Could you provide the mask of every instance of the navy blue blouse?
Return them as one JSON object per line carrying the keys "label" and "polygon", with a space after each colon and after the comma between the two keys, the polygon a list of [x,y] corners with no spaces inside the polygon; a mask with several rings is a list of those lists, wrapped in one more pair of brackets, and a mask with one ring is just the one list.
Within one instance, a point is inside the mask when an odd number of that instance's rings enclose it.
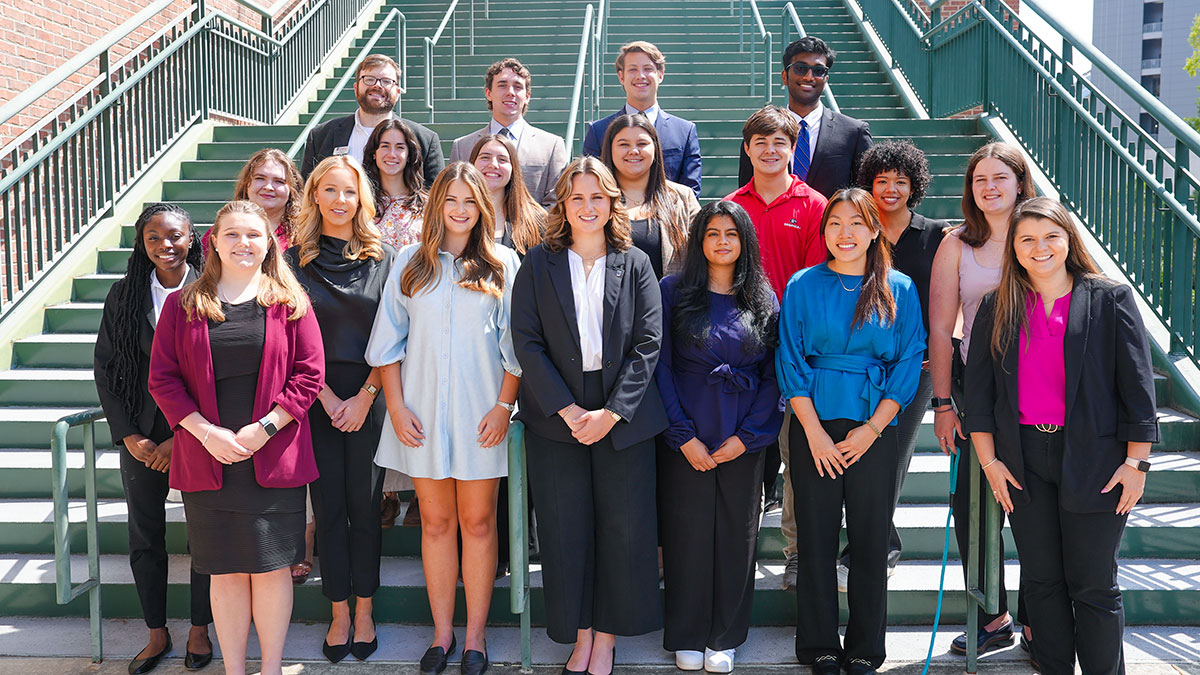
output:
{"label": "navy blue blouse", "polygon": [[[780,387],[786,401],[798,397],[810,397],[820,420],[844,419],[863,421],[873,415],[881,399],[893,399],[904,409],[915,397],[926,343],[926,337],[917,289],[909,277],[895,270],[889,270],[888,281],[896,306],[895,323],[884,326],[875,318],[852,330],[853,316],[860,293],[862,276],[838,275],[825,263],[798,271],[785,288],[780,320],[780,345],[776,357]],[[898,414],[890,423],[897,424]]]}
{"label": "navy blue blouse", "polygon": [[747,330],[740,320],[735,297],[710,292],[710,337],[704,346],[673,339],[673,307],[677,299],[678,276],[672,275],[661,280],[663,303],[663,341],[655,376],[670,422],[665,438],[670,447],[676,449],[696,437],[712,452],[733,435],[737,435],[750,452],[759,451],[777,438],[782,424],[782,413],[774,363],[774,350],[769,348],[748,351],[744,348],[748,339]]}

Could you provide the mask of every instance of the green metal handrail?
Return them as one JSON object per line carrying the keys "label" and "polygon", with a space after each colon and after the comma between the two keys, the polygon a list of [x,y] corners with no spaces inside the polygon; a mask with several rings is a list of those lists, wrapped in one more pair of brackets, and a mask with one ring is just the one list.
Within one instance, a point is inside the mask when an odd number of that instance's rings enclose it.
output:
{"label": "green metal handrail", "polygon": [[[999,612],[999,584],[1000,566],[1004,563],[1000,560],[1002,519],[1000,507],[994,500],[980,500],[982,473],[973,444],[969,444],[969,450],[965,459],[969,473],[969,507],[967,516],[969,520],[968,549],[965,553],[967,564],[965,584],[967,599],[967,623],[966,636],[978,635],[978,612],[973,608],[977,605],[990,616]],[[967,638],[966,672],[972,674],[977,673],[978,644],[976,640]],[[986,519],[982,533],[979,528],[980,509],[983,509]],[[984,559],[983,576],[981,581],[979,561],[981,547]],[[963,471],[961,458],[957,470]]]}
{"label": "green metal handrail", "polygon": [[[32,135],[33,145],[0,180],[0,219],[7,225],[0,234],[0,318],[9,312],[20,295],[39,279],[79,234],[110,214],[118,198],[190,128],[214,111],[231,118],[270,124],[294,101],[312,75],[320,70],[327,51],[359,20],[369,0],[307,0],[280,29],[285,33],[276,38],[216,10],[198,19],[185,13],[160,33],[164,38],[111,72],[104,71],[96,87],[83,93],[76,107],[83,111],[60,128],[56,122],[48,138]],[[107,49],[99,51],[103,69],[108,69]],[[112,35],[101,40],[100,46],[110,46]],[[205,5],[200,2],[192,6],[198,13]]]}
{"label": "green metal handrail", "polygon": [[[781,48],[785,49],[791,43],[790,33],[793,28],[800,39],[808,36],[798,16],[793,3],[788,1],[782,11]],[[827,83],[822,94],[824,105],[836,113],[840,113],[840,109],[834,97],[831,85]],[[789,24],[788,18],[792,19]]]}
{"label": "green metal handrail", "polygon": [[[581,97],[583,90],[584,71],[587,60],[589,42],[594,42],[593,20],[595,7],[589,2],[585,9],[585,14],[575,70],[574,83],[571,96],[571,105],[568,116],[565,144],[567,151],[571,153],[574,142]],[[589,95],[589,108],[594,96]],[[596,78],[594,75],[591,81],[595,82]]]}
{"label": "green metal handrail", "polygon": [[528,498],[526,459],[524,440],[524,424],[519,421],[512,421],[508,434],[508,478],[510,598],[510,612],[520,615],[522,672],[532,672],[531,641],[531,617],[530,598]]}
{"label": "green metal handrail", "polygon": [[[1114,82],[1146,107],[1175,143],[1175,150],[1168,150],[1070,64],[1076,48],[1091,58],[1102,56],[1083,40],[1065,34],[1062,54],[1049,47],[1002,0],[974,0],[934,26],[912,0],[859,0],[862,10],[931,116],[940,117],[979,107],[1003,121],[1058,190],[1062,200],[1086,223],[1170,332],[1170,350],[1200,364],[1200,302],[1196,302],[1200,276],[1200,222],[1196,197],[1200,184],[1190,166],[1190,153],[1200,149],[1200,137],[1128,78],[1114,77]],[[1098,71],[1109,73],[1103,62]]]}
{"label": "green metal handrail", "polygon": [[[60,605],[67,604],[86,592],[89,596],[89,606],[92,658],[93,663],[99,663],[103,657],[101,610],[101,600],[95,448],[95,423],[104,418],[103,408],[93,408],[60,418],[53,427],[50,448],[52,461],[51,476],[51,490],[53,501],[56,601]],[[89,574],[88,579],[77,585],[72,585],[66,450],[68,433],[71,428],[84,425],[83,441],[85,498],[87,517],[86,521],[87,553]]]}
{"label": "green metal handrail", "polygon": [[322,104],[301,131],[286,152],[291,158],[296,159],[303,148],[312,129],[322,122],[327,112],[337,101],[338,97],[354,77],[360,64],[369,55],[393,21],[396,21],[396,33],[398,49],[397,61],[401,70],[400,94],[407,93],[407,19],[405,14],[394,7],[376,28],[367,42],[360,48],[357,56],[347,68],[333,88],[326,96]]}
{"label": "green metal handrail", "polygon": [[[771,100],[770,78],[772,45],[772,35],[766,29],[756,0],[749,0],[752,12],[752,17],[758,30],[758,37],[764,44],[762,80],[765,100],[768,104]],[[745,52],[745,10],[746,0],[739,0],[739,51]],[[752,38],[750,42],[750,95],[754,96],[756,92],[756,86],[753,69],[756,58],[756,41]]]}
{"label": "green metal handrail", "polygon": [[[452,0],[433,36],[423,38],[425,64],[425,105],[429,112],[431,123],[435,112],[435,101],[433,89],[433,49],[437,46],[449,22],[451,32],[450,55],[451,70],[450,89],[450,98],[456,101],[458,88],[457,67],[457,16],[456,11],[460,0]],[[476,9],[475,0],[470,0],[469,17],[469,54],[475,56],[475,19]],[[485,19],[490,15],[490,4],[485,1]]]}

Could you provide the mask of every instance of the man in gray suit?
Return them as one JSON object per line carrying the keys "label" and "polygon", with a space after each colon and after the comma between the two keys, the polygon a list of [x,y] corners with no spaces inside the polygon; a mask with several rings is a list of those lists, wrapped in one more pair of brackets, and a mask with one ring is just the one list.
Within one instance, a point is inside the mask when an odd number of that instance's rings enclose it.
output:
{"label": "man in gray suit", "polygon": [[515,58],[505,58],[491,65],[485,75],[485,97],[493,118],[485,128],[454,140],[450,161],[468,161],[472,150],[479,139],[488,134],[506,135],[517,148],[520,167],[524,181],[533,198],[548,209],[555,201],[555,184],[569,161],[563,138],[528,124],[524,118],[531,96],[531,72]]}

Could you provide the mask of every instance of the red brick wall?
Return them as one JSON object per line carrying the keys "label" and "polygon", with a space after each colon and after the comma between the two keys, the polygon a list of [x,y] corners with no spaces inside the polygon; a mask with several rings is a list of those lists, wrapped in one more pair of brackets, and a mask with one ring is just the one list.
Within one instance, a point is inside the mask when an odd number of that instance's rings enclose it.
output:
{"label": "red brick wall", "polygon": [[[136,14],[148,4],[143,0],[0,0],[0,105],[4,104]],[[0,148],[27,129],[44,115],[74,96],[86,82],[98,74],[98,64],[94,60],[64,85],[25,109],[23,113],[0,128]],[[176,0],[168,8],[146,23],[112,50],[111,59],[113,64],[192,4],[184,0]],[[208,0],[209,9],[218,9],[256,28],[260,25],[260,15],[232,0]],[[295,3],[289,3],[276,18],[282,18]]]}

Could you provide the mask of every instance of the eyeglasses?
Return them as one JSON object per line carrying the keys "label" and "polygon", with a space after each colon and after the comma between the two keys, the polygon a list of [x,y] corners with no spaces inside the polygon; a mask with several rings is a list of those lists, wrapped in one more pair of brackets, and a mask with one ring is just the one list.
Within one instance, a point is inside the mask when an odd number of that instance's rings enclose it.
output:
{"label": "eyeglasses", "polygon": [[358,78],[359,81],[368,87],[372,87],[378,84],[385,88],[389,88],[398,84],[397,81],[389,78],[380,78],[373,76],[366,75]]}
{"label": "eyeglasses", "polygon": [[801,62],[794,62],[788,68],[793,74],[799,77],[803,77],[807,75],[811,72],[814,77],[819,79],[823,79],[827,77],[830,71],[828,67],[821,65],[811,65]]}

